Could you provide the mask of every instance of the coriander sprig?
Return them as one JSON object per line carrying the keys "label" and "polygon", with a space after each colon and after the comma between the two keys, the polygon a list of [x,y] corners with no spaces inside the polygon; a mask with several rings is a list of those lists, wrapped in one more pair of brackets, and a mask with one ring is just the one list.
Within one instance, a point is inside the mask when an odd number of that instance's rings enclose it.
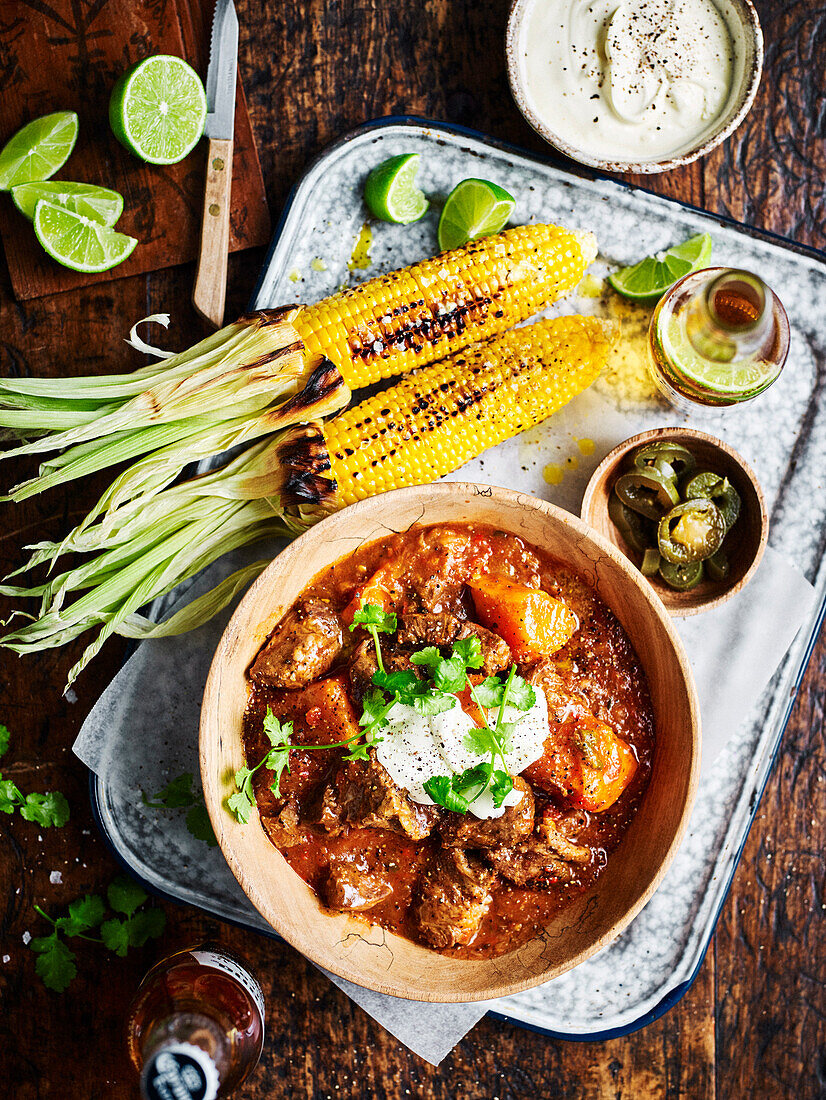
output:
{"label": "coriander sprig", "polygon": [[[16,809],[25,820],[36,823],[42,827],[63,827],[69,819],[70,813],[69,805],[64,795],[60,792],[50,791],[44,793],[34,792],[25,795],[12,779],[4,779],[0,772],[0,812],[12,815]],[[5,725],[0,724],[0,757],[9,749],[10,733]]]}
{"label": "coriander sprig", "polygon": [[[140,885],[121,875],[109,885],[107,892],[108,906],[115,915],[106,920],[107,906],[100,894],[87,895],[70,903],[67,916],[53,918],[37,905],[33,906],[36,912],[52,925],[52,933],[48,936],[32,938],[30,947],[38,956],[35,966],[36,971],[48,988],[58,992],[64,991],[77,974],[76,956],[62,937],[77,938],[103,945],[120,957],[124,957],[130,947],[142,947],[149,939],[159,937],[165,928],[165,914],[161,908],[142,908],[149,897]],[[100,936],[89,935],[93,929],[99,929]]]}
{"label": "coriander sprig", "polygon": [[185,772],[174,778],[163,789],[148,797],[145,792],[141,792],[142,804],[149,808],[161,810],[186,809],[185,825],[190,834],[212,847],[217,846],[217,841],[201,794],[195,789],[193,773]]}

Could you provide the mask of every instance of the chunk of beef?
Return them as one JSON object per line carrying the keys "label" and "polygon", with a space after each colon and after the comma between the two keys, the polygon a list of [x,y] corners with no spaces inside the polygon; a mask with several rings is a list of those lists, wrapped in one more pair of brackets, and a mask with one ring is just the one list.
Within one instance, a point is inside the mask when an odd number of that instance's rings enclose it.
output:
{"label": "chunk of beef", "polygon": [[291,798],[284,800],[273,800],[279,803],[278,808],[274,805],[270,808],[261,808],[262,792],[258,791],[256,795],[262,827],[273,844],[280,849],[294,847],[304,839],[305,834],[300,825],[298,801]]}
{"label": "chunk of beef", "polygon": [[540,819],[532,836],[514,847],[492,849],[486,853],[486,858],[505,878],[517,885],[524,885],[538,879],[545,879],[551,882],[572,883],[577,881],[577,866],[589,862],[592,854],[588,847],[575,844],[563,831],[560,822],[547,812]]}
{"label": "chunk of beef", "polygon": [[321,884],[319,891],[324,904],[333,909],[359,912],[371,909],[391,895],[393,886],[379,871],[360,868],[350,861],[336,860],[330,866],[328,875]]}
{"label": "chunk of beef", "polygon": [[300,688],[322,676],[330,669],[343,650],[345,639],[344,626],[339,616],[325,600],[307,599],[288,612],[258,655],[251,668],[250,675],[253,680],[279,688],[293,689]]}
{"label": "chunk of beef", "polygon": [[349,761],[339,769],[333,780],[325,789],[315,818],[318,824],[334,835],[346,827],[381,828],[399,832],[415,840],[421,840],[431,833],[439,817],[439,808],[415,803],[404,790],[397,786],[375,755],[371,754],[369,761]]}
{"label": "chunk of beef", "polygon": [[531,834],[534,827],[534,799],[531,787],[520,776],[514,779],[514,788],[523,794],[517,805],[509,806],[499,818],[478,819],[471,814],[447,813],[440,822],[439,829],[443,844],[450,847],[486,849],[502,847],[513,847]]}
{"label": "chunk of beef", "polygon": [[550,720],[560,724],[571,716],[588,711],[587,700],[579,693],[571,689],[560,675],[552,659],[543,659],[534,666],[527,677],[528,682],[534,686],[541,688],[546,698]]}
{"label": "chunk of beef", "polygon": [[[373,687],[372,678],[378,667],[373,640],[367,637],[357,647],[347,669],[352,696],[359,704]],[[390,639],[384,639],[381,644],[383,663],[387,671],[411,671],[421,679],[421,670],[410,662],[410,653],[397,645]]]}
{"label": "chunk of beef", "polygon": [[428,529],[422,531],[407,549],[409,560],[414,562],[426,560],[428,565],[427,574],[423,574],[415,567],[409,571],[407,578],[407,591],[403,611],[438,613],[454,609],[460,602],[461,596],[467,577],[465,558],[471,541],[468,535],[451,530]]}
{"label": "chunk of beef", "polygon": [[440,850],[433,866],[424,873],[419,898],[414,909],[414,917],[422,939],[434,948],[441,950],[470,943],[476,935],[491,902],[491,888],[496,877],[496,873],[483,863],[478,854],[454,848]]}
{"label": "chunk of beef", "polygon": [[415,648],[430,645],[445,647],[452,645],[455,641],[473,636],[479,637],[483,660],[482,671],[487,675],[492,675],[511,666],[512,660],[510,648],[500,636],[476,623],[463,620],[448,611],[436,614],[426,613],[410,613],[402,617],[397,637],[401,645]]}

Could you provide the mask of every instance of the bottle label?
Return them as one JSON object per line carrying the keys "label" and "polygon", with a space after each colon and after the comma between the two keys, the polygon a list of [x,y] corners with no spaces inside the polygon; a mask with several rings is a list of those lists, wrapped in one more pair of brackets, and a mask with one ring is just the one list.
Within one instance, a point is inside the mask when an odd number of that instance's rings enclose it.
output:
{"label": "bottle label", "polygon": [[248,970],[234,959],[225,954],[207,950],[194,950],[190,953],[200,964],[214,968],[233,977],[250,995],[259,1009],[263,1025],[265,1014],[265,1007],[263,995],[260,985]]}
{"label": "bottle label", "polygon": [[199,1047],[185,1042],[165,1046],[154,1054],[145,1065],[141,1077],[142,1092],[146,1100],[216,1100],[220,1083],[218,1071],[209,1055]]}

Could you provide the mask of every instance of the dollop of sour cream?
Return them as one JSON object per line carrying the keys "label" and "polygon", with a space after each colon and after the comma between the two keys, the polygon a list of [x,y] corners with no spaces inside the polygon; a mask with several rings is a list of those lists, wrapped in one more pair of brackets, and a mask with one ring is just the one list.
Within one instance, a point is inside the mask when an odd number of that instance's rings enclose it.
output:
{"label": "dollop of sour cream", "polygon": [[[456,700],[452,708],[434,716],[423,716],[413,707],[397,703],[387,715],[388,725],[381,730],[382,741],[376,745],[376,755],[396,784],[408,792],[413,800],[421,804],[434,805],[423,785],[430,777],[458,774],[490,759],[469,749],[463,740],[476,725]],[[543,754],[545,741],[549,734],[547,703],[543,692],[537,689],[535,702],[528,712],[505,706],[503,720],[516,723],[505,757],[510,774],[517,775]],[[502,806],[495,808],[491,793],[487,790],[471,803],[470,812],[479,819],[500,817],[507,807],[518,804],[523,794],[515,789],[507,796]]]}
{"label": "dollop of sour cream", "polygon": [[524,20],[519,46],[519,60],[523,80],[533,112],[559,137],[594,158],[643,161],[663,159],[690,149],[711,129],[728,104],[737,62],[729,26],[712,0],[534,0]]}

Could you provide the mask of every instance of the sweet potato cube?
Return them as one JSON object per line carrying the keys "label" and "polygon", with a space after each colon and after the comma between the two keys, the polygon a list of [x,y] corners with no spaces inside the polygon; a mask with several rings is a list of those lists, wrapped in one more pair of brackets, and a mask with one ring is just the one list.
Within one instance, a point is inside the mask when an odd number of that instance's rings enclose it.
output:
{"label": "sweet potato cube", "polygon": [[475,578],[469,585],[477,615],[482,624],[501,636],[508,643],[518,660],[533,660],[554,654],[566,644],[578,627],[578,617],[564,602],[539,589],[534,589],[502,579]]}
{"label": "sweet potato cube", "polygon": [[272,705],[272,710],[279,718],[293,720],[297,740],[307,744],[327,744],[342,742],[360,733],[358,718],[349,696],[346,678],[342,675],[335,675],[312,683],[299,690],[281,692]]}

